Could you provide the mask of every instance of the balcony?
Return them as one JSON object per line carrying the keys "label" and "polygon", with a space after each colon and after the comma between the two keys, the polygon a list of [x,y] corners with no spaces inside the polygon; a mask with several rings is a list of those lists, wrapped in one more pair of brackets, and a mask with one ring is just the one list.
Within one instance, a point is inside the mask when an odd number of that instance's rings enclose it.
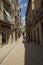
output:
{"label": "balcony", "polygon": [[19,5],[18,10],[19,13],[21,11],[21,7]]}
{"label": "balcony", "polygon": [[41,18],[43,15],[43,7],[42,5],[39,9],[38,14],[38,18]]}
{"label": "balcony", "polygon": [[4,9],[3,13],[4,17],[4,21],[6,21],[8,23],[12,23],[12,18],[10,14]]}
{"label": "balcony", "polygon": [[7,4],[9,6],[11,6],[12,2],[12,0],[3,0],[3,2]]}
{"label": "balcony", "polygon": [[32,24],[34,25],[35,24],[39,21],[39,18],[40,20],[43,16],[43,6],[41,6],[37,12],[36,10],[36,14],[33,14]]}
{"label": "balcony", "polygon": [[32,21],[32,25],[35,25],[39,20],[38,13],[36,16],[36,13],[33,17]]}
{"label": "balcony", "polygon": [[19,15],[18,10],[15,14],[15,17],[18,17]]}

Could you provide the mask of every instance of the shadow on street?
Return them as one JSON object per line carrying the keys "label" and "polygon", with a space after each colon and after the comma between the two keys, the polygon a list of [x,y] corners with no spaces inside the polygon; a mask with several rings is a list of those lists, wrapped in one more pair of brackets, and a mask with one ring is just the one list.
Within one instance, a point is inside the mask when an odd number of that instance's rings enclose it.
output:
{"label": "shadow on street", "polygon": [[30,46],[31,44],[23,40],[23,41],[25,48],[25,64],[23,65],[31,65],[31,52],[32,48]]}
{"label": "shadow on street", "polygon": [[37,54],[35,47],[34,49],[34,44],[31,43],[33,42],[28,42],[26,41],[26,37],[23,37],[23,43],[25,47],[25,62],[24,60],[25,64],[23,65],[43,65],[42,61],[40,59]]}

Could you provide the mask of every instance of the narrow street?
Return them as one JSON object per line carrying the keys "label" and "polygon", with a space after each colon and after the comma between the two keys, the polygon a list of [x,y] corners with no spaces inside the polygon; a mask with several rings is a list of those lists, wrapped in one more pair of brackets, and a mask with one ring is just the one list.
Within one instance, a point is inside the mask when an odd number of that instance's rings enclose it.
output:
{"label": "narrow street", "polygon": [[[37,45],[36,44],[31,42],[27,43],[28,42],[23,41],[23,37],[21,37],[18,41],[16,45],[6,58],[4,60],[1,64],[2,65],[43,65],[43,53],[42,55],[41,51],[43,48],[41,48]],[[39,53],[40,51],[40,55]],[[38,46],[38,47],[37,48],[37,46]],[[40,48],[40,49],[39,50],[39,48]],[[38,50],[37,51],[37,49],[38,49]],[[38,53],[38,51],[39,51],[39,52]]]}
{"label": "narrow street", "polygon": [[43,0],[0,0],[0,65],[43,65]]}

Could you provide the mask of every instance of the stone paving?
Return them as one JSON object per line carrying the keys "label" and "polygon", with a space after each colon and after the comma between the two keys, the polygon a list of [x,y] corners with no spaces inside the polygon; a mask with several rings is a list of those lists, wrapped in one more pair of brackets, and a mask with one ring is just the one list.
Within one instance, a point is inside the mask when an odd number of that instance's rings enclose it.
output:
{"label": "stone paving", "polygon": [[29,43],[23,40],[22,36],[18,41],[17,44],[9,54],[1,64],[2,65],[43,65],[43,53],[42,55],[43,51],[43,47],[41,47],[38,45],[34,43],[30,42]]}
{"label": "stone paving", "polygon": [[16,46],[16,42],[13,42],[11,45],[9,44],[6,45],[1,48],[0,49],[0,65],[4,59],[5,59],[12,49]]}

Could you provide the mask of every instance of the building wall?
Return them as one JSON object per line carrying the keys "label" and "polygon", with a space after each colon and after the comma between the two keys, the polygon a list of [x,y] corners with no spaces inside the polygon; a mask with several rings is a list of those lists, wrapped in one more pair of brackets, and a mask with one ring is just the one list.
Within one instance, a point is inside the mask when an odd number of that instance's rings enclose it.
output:
{"label": "building wall", "polygon": [[[43,45],[43,16],[42,15],[43,13],[42,13],[43,12],[43,9],[42,9],[43,6],[42,3],[43,1],[42,0],[32,0],[30,1],[31,3],[29,3],[28,5],[31,5],[31,6],[28,6],[28,8],[26,13],[26,25],[28,23],[27,31],[29,32],[28,29],[30,29],[32,31],[29,33],[26,32],[28,36],[30,34],[30,37],[32,37],[32,41],[34,41],[36,43],[41,45]],[[27,21],[31,17],[31,20],[29,22]],[[29,27],[29,23],[31,24],[30,22],[32,22],[32,25],[30,25],[30,27]],[[32,15],[30,15],[30,17],[28,16],[30,13],[31,12]],[[32,6],[32,9],[31,9],[31,6]],[[31,4],[32,4],[32,5]],[[28,12],[28,13],[27,12]]]}
{"label": "building wall", "polygon": [[[15,41],[15,37],[12,36],[15,35],[15,31],[14,31],[14,23],[15,23],[15,20],[12,19],[16,17],[14,17],[14,10],[13,10],[14,8],[13,8],[12,4],[9,3],[8,1],[6,2],[6,0],[2,0],[2,1],[0,1],[1,4],[0,4],[0,47],[2,47],[3,45],[6,45],[6,44],[12,44]],[[8,11],[11,11],[9,13],[12,18],[11,18],[11,20],[8,21],[8,20],[5,20],[5,18],[4,18],[4,12],[3,13],[4,5],[4,4]],[[13,3],[14,4],[14,3]],[[10,19],[10,18],[9,18]]]}
{"label": "building wall", "polygon": [[1,24],[0,27],[0,48],[2,45],[2,35]]}

